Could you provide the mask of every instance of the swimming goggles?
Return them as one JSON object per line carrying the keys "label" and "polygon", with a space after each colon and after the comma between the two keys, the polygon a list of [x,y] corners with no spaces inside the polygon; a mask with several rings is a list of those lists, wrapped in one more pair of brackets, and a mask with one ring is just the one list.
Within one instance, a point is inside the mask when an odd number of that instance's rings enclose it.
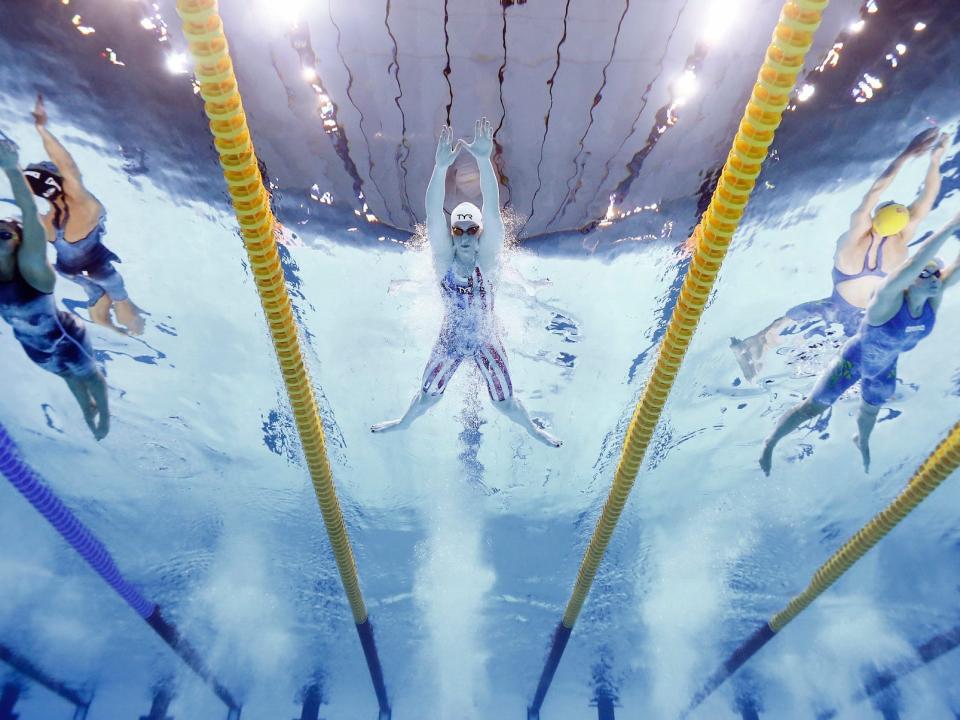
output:
{"label": "swimming goggles", "polygon": [[453,236],[459,237],[465,234],[472,236],[476,235],[480,231],[480,227],[477,225],[473,225],[467,228],[462,228],[458,226],[454,226],[451,231]]}
{"label": "swimming goggles", "polygon": [[8,230],[0,230],[0,240],[5,240],[3,241],[9,240],[15,237],[15,233]]}
{"label": "swimming goggles", "polygon": [[941,278],[941,269],[934,269],[924,268],[919,274],[919,279],[928,279],[931,277]]}

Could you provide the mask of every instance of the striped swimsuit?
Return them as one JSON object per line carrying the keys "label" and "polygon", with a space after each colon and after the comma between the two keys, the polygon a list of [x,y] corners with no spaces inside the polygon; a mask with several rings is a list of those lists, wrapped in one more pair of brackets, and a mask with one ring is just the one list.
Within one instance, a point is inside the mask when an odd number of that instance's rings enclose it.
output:
{"label": "striped swimsuit", "polygon": [[422,391],[434,397],[443,393],[455,371],[466,357],[472,357],[486,383],[489,395],[493,401],[503,401],[513,397],[513,388],[507,364],[507,357],[496,331],[493,310],[493,296],[477,266],[468,278],[458,278],[450,268],[440,283],[445,309],[441,330],[423,374]]}

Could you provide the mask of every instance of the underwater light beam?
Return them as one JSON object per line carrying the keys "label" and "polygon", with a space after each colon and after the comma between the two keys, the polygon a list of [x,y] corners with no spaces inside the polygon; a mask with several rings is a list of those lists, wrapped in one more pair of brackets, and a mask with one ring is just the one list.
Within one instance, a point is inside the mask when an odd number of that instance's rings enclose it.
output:
{"label": "underwater light beam", "polygon": [[677,106],[682,105],[695,95],[698,89],[698,83],[696,75],[693,70],[688,68],[683,73],[674,83],[672,89],[674,96],[674,101]]}
{"label": "underwater light beam", "polygon": [[743,10],[743,0],[729,0],[725,2],[712,2],[707,7],[704,20],[704,28],[702,36],[702,40],[710,45],[714,45],[721,41],[728,33],[730,28],[734,26],[741,15]]}

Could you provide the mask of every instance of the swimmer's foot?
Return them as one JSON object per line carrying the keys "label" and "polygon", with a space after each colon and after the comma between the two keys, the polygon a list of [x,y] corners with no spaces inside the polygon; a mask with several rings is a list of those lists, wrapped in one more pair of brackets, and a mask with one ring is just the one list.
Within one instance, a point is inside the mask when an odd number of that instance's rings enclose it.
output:
{"label": "swimmer's foot", "polygon": [[553,448],[558,448],[562,446],[562,441],[557,438],[545,430],[540,420],[538,419],[532,419],[532,435],[541,442]]}
{"label": "swimmer's foot", "polygon": [[97,435],[97,414],[96,407],[91,397],[86,403],[81,404],[81,409],[83,413],[84,419],[94,437],[99,440],[100,439]]}
{"label": "swimmer's foot", "polygon": [[759,370],[758,364],[759,358],[751,347],[751,339],[741,340],[735,337],[730,337],[730,347],[740,368],[745,380],[751,383],[756,377]]}
{"label": "swimmer's foot", "polygon": [[760,467],[766,476],[769,477],[772,467],[772,456],[774,445],[768,441],[767,441],[764,446],[759,462]]}
{"label": "swimmer's foot", "polygon": [[145,325],[145,320],[142,315],[142,311],[128,299],[113,303],[113,307],[120,325],[125,326],[127,332],[132,335],[139,335],[143,334]]}
{"label": "swimmer's foot", "polygon": [[108,412],[101,412],[100,408],[97,404],[92,394],[88,394],[85,401],[81,406],[85,421],[97,441],[102,440],[109,433],[109,416]]}
{"label": "swimmer's foot", "polygon": [[107,327],[119,332],[124,333],[123,329],[114,324],[110,314],[111,300],[106,294],[99,298],[95,304],[89,307],[89,313],[91,321],[102,326]]}
{"label": "swimmer's foot", "polygon": [[371,426],[371,433],[382,433],[402,429],[402,419],[396,419],[377,423]]}
{"label": "swimmer's foot", "polygon": [[868,442],[861,442],[859,433],[853,436],[853,441],[854,443],[860,451],[865,472],[869,474],[870,461],[871,461],[869,445]]}

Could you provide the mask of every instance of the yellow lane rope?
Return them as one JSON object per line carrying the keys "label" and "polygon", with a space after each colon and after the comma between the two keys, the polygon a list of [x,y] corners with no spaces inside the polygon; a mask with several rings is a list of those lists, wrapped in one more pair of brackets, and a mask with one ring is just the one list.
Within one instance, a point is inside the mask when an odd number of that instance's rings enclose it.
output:
{"label": "yellow lane rope", "polygon": [[828,560],[817,570],[807,588],[791,600],[785,608],[772,617],[768,624],[774,632],[778,632],[808,606],[890,531],[960,466],[960,422],[957,422],[946,437],[923,463],[900,494],[883,510],[853,536]]}
{"label": "yellow lane rope", "polygon": [[688,707],[679,717],[685,718],[771,640],[789,623],[835,582],[855,563],[875,545],[960,466],[960,422],[957,422],[945,439],[928,457],[908,482],[904,490],[881,512],[862,528],[817,570],[807,588],[791,600],[786,607],[750,634],[728,657],[695,693]]}
{"label": "yellow lane rope", "polygon": [[354,559],[333,482],[331,469],[326,451],[324,434],[311,382],[306,371],[274,236],[275,221],[269,206],[269,197],[259,170],[216,0],[178,0],[177,7],[195,64],[195,72],[224,175],[233,203],[301,441],[314,488],[355,622],[360,625],[367,617]]}
{"label": "yellow lane rope", "polygon": [[695,251],[650,378],[632,417],[612,486],[579,570],[577,579],[563,617],[563,626],[572,629],[586,599],[598,568],[627,499],[679,368],[701,316],[732,237],[737,228],[777,128],[829,0],[791,0],[784,5],[756,82],[708,209],[694,231]]}

